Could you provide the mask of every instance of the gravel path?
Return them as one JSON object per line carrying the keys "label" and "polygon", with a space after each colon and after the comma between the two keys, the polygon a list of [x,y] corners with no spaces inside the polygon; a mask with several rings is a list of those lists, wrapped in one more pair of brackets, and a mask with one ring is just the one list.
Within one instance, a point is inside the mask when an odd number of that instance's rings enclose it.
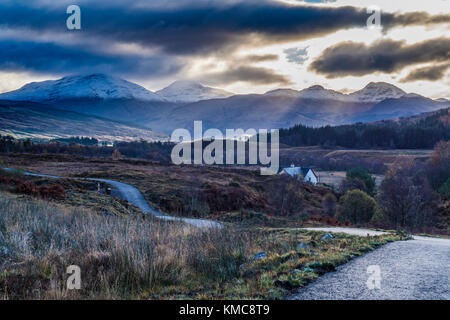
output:
{"label": "gravel path", "polygon": [[[141,209],[145,213],[153,215],[156,218],[169,221],[181,221],[199,228],[222,228],[222,224],[215,221],[203,219],[196,219],[173,217],[151,208],[140,191],[133,186],[120,182],[112,180],[95,178],[75,178],[77,179],[94,181],[103,182],[114,187],[117,191],[120,198],[125,200]],[[55,179],[64,178],[69,178],[67,177],[62,177],[58,176],[34,173],[28,172],[24,172],[25,175],[43,177]],[[15,169],[7,168],[2,168],[3,170],[12,171]]]}
{"label": "gravel path", "polygon": [[[297,294],[288,298],[292,300],[419,300],[450,300],[450,240],[416,236],[413,240],[390,243],[378,249],[337,268],[336,272],[328,273],[304,288]],[[366,272],[369,266],[379,266],[381,273],[380,289],[368,289],[367,282],[370,274]],[[372,236],[375,231],[361,229],[341,228],[311,228],[317,230],[331,232],[342,232],[352,234],[366,235],[370,232]]]}

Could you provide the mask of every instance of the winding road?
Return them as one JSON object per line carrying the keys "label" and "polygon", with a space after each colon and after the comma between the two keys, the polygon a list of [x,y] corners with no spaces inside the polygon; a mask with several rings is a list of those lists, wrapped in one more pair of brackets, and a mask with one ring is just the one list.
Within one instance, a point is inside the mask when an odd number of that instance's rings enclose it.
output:
{"label": "winding road", "polygon": [[[325,274],[316,281],[301,289],[299,293],[288,298],[292,300],[450,300],[450,239],[444,239],[415,236],[413,240],[407,241],[400,241],[387,244],[380,248],[355,259],[337,268],[335,272]],[[340,232],[362,236],[382,234],[382,232],[363,229],[343,228],[309,228],[312,230],[330,232]],[[366,269],[370,266],[379,266],[381,279],[379,289],[369,289],[367,282],[370,275]]]}
{"label": "winding road", "polygon": [[[415,236],[413,240],[389,243],[378,249],[338,267],[336,271],[325,274],[316,281],[303,288],[296,294],[287,299],[292,300],[433,300],[450,300],[450,239],[434,238]],[[133,186],[113,180],[93,178],[73,178],[102,182],[114,187],[121,198],[140,208],[145,213],[150,214],[158,219],[173,221],[181,221],[200,228],[222,228],[222,224],[211,220],[182,218],[169,216],[150,207],[140,191]],[[366,229],[344,228],[334,228],[306,228],[310,230],[321,231],[336,233],[344,233],[362,236],[371,236],[383,234],[384,232]],[[369,276],[368,271],[368,266],[378,266],[380,271],[380,288],[370,289],[367,284]],[[26,175],[58,179],[63,177],[26,172]],[[13,171],[15,169],[3,168],[5,170]]]}
{"label": "winding road", "polygon": [[[199,228],[222,228],[222,224],[212,220],[202,219],[183,218],[170,216],[163,213],[150,207],[141,192],[134,186],[113,180],[94,178],[81,178],[65,177],[50,175],[28,172],[24,172],[25,175],[49,178],[55,179],[66,178],[82,180],[86,180],[102,182],[112,186],[116,189],[120,198],[126,200],[131,204],[141,209],[144,213],[149,214],[158,219],[169,221],[181,221]],[[14,171],[14,169],[8,168],[2,168],[3,170],[10,171]]]}

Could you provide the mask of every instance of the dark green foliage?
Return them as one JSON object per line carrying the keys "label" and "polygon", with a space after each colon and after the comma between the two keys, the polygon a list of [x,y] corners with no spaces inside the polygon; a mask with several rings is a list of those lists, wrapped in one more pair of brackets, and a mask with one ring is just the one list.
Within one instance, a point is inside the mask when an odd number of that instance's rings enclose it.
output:
{"label": "dark green foliage", "polygon": [[355,189],[359,189],[363,191],[372,196],[375,194],[376,189],[376,185],[375,180],[368,172],[368,171],[362,168],[356,168],[347,171],[346,175],[346,179],[343,183],[343,187],[344,191]]}
{"label": "dark green foliage", "polygon": [[443,196],[450,197],[450,178],[448,178],[448,179],[439,189],[439,194],[440,192]]}
{"label": "dark green foliage", "polygon": [[339,205],[340,203],[339,209],[337,214],[337,218],[341,221],[345,222],[347,221],[353,224],[364,224],[370,222],[377,209],[377,205],[374,199],[361,190],[351,190],[346,193],[340,200]]}
{"label": "dark green foliage", "polygon": [[318,128],[313,128],[302,125],[297,125],[289,129],[280,129],[280,143],[292,146],[310,146],[321,145],[325,147],[336,146],[340,146],[348,148],[385,148],[410,149],[433,148],[436,143],[441,140],[450,140],[450,127],[440,120],[440,119],[448,114],[448,108],[416,121],[407,121],[407,119],[402,119],[398,122],[390,121],[381,121],[374,124],[364,124],[360,123],[334,127],[329,126]]}
{"label": "dark green foliage", "polygon": [[122,155],[129,158],[138,158],[169,163],[171,151],[173,147],[173,143],[165,142],[149,142],[144,140],[129,142],[115,142],[112,147],[104,146],[98,146],[98,141],[93,138],[81,137],[76,137],[59,140],[56,140],[50,143],[35,143],[29,140],[17,140],[9,136],[0,136],[0,153],[25,153],[40,154],[44,153],[59,154],[67,154],[86,157],[103,157],[110,158],[115,149]]}

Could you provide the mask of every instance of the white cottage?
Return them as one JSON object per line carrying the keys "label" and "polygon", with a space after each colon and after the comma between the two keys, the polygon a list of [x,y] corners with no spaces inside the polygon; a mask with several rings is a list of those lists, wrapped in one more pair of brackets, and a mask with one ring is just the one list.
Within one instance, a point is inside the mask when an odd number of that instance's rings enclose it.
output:
{"label": "white cottage", "polygon": [[319,182],[319,178],[312,168],[308,167],[295,167],[293,163],[291,166],[283,169],[280,174],[283,175],[287,174],[288,175],[292,177],[295,177],[302,178],[304,182],[307,182],[312,184],[315,185]]}

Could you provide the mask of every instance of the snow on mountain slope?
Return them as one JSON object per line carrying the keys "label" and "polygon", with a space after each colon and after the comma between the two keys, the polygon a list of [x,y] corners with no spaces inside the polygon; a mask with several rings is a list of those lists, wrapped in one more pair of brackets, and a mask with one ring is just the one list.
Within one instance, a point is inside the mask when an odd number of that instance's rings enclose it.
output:
{"label": "snow on mountain slope", "polygon": [[197,102],[197,101],[230,97],[235,94],[223,90],[204,86],[199,83],[192,81],[176,81],[164,89],[155,92],[160,96],[164,98],[168,101],[177,102]]}
{"label": "snow on mountain slope", "polygon": [[364,88],[358,91],[352,93],[348,96],[352,99],[361,102],[380,102],[386,99],[394,99],[402,97],[406,95],[406,92],[395,86],[388,83],[380,82],[375,83],[371,82]]}
{"label": "snow on mountain slope", "polygon": [[269,91],[264,94],[266,96],[272,96],[285,97],[298,98],[300,95],[300,91],[295,90],[291,89],[277,89],[275,90]]}
{"label": "snow on mountain slope", "polygon": [[272,96],[281,96],[293,98],[298,98],[314,100],[329,100],[368,103],[375,103],[380,102],[386,99],[399,98],[405,96],[407,93],[391,84],[379,82],[381,83],[369,83],[365,88],[350,94],[344,94],[340,92],[324,88],[323,86],[317,85],[299,91],[290,89],[280,89],[267,92],[265,95]]}
{"label": "snow on mountain slope", "polygon": [[309,88],[300,91],[299,95],[301,98],[308,99],[325,100],[329,100],[346,101],[350,100],[348,96],[339,92],[332,90],[326,89],[320,85],[316,85]]}
{"label": "snow on mountain slope", "polygon": [[316,100],[327,100],[348,101],[352,100],[348,96],[339,92],[333,90],[329,90],[319,85],[316,85],[299,91],[291,89],[279,89],[266,92],[264,95],[269,96],[273,96],[294,98],[299,99],[297,98]]}
{"label": "snow on mountain slope", "polygon": [[0,95],[0,99],[11,100],[34,101],[43,101],[62,100],[82,98],[119,99],[133,99],[145,101],[165,101],[156,94],[134,83],[112,76],[101,74],[85,75],[70,76],[57,80],[52,80],[30,83],[17,90]]}

